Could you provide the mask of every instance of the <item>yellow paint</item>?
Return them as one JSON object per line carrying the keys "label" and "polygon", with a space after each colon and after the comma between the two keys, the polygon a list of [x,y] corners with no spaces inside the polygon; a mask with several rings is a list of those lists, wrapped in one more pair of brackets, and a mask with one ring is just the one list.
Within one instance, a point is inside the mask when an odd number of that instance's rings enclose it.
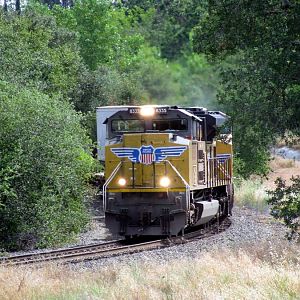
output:
{"label": "yellow paint", "polygon": [[[139,148],[144,145],[146,146],[151,145],[155,148],[159,147],[180,146],[180,145],[170,140],[170,134],[166,133],[145,133],[141,134],[123,134],[123,141],[117,144],[105,146],[106,155],[105,176],[107,180],[121,161],[122,166],[108,186],[108,191],[121,192],[163,192],[172,191],[180,192],[185,191],[185,184],[172,168],[165,160],[161,162],[149,165],[138,163],[133,164],[128,158],[119,158],[110,150],[113,148],[127,147],[132,148]],[[189,185],[192,190],[202,189],[207,187],[207,182],[199,182],[198,178],[200,169],[203,171],[206,179],[208,178],[206,143],[202,142],[190,141],[188,147],[180,157],[166,157],[177,170],[179,173]],[[214,172],[209,176],[215,176],[220,179],[228,179],[232,177],[232,158],[226,162],[226,166],[229,168],[229,172],[225,172],[222,163],[217,167],[213,167],[210,172]],[[215,141],[212,146],[215,150],[216,154],[232,154],[232,145],[219,141]],[[168,188],[162,188],[159,184],[159,179],[164,176],[168,176],[172,182]],[[122,189],[118,184],[118,180],[123,177],[128,183]],[[204,156],[204,161],[199,160],[198,155],[199,150],[203,150]],[[132,168],[134,168],[134,188],[133,185],[133,175]],[[155,167],[155,177],[154,174],[154,165]],[[212,160],[210,164],[214,164]]]}
{"label": "yellow paint", "polygon": [[[183,181],[166,161],[155,163],[155,184],[154,181],[154,168],[153,164],[149,165],[138,163],[133,163],[127,158],[119,158],[110,150],[113,148],[126,147],[135,148],[139,148],[144,145],[146,146],[151,145],[155,148],[160,147],[179,146],[181,145],[170,141],[170,135],[162,133],[154,134],[145,133],[143,134],[124,134],[122,143],[106,146],[105,153],[106,160],[105,169],[106,180],[122,160],[122,164],[120,169],[117,173],[112,181],[108,184],[108,189],[117,189],[120,191],[137,191],[141,190],[149,192],[153,191],[157,192],[161,190],[166,191],[167,189],[160,188],[159,181],[162,176],[167,176],[171,179],[171,183],[169,187],[170,192],[172,189],[181,190],[186,187]],[[167,158],[178,171],[185,180],[189,183],[189,164],[190,148],[188,147],[180,157],[169,157]],[[126,186],[121,189],[117,182],[121,178],[125,178],[127,182]],[[133,190],[132,169],[134,168],[134,188]]]}
{"label": "yellow paint", "polygon": [[225,179],[229,177],[231,178],[232,177],[233,157],[232,159],[233,151],[232,144],[221,142],[223,141],[216,141],[216,154],[231,154],[231,159],[229,159],[226,163],[226,167],[228,168],[229,172],[227,175],[226,173],[222,167],[222,165],[219,169],[218,172],[220,179]]}
{"label": "yellow paint", "polygon": [[216,154],[231,154],[232,156],[232,144],[228,144],[221,141],[216,141]]}

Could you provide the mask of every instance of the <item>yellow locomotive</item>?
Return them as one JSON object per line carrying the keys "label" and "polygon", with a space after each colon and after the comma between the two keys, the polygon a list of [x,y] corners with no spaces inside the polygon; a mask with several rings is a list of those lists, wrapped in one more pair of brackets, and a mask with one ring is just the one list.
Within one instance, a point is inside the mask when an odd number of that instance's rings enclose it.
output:
{"label": "yellow locomotive", "polygon": [[103,204],[106,225],[113,234],[119,234],[128,237],[141,235],[154,236],[171,236],[180,234],[188,227],[205,224],[217,217],[230,214],[233,202],[232,171],[232,151],[231,134],[223,128],[227,118],[226,114],[216,111],[209,111],[201,107],[156,106],[122,106],[100,107],[97,110],[98,157],[105,163],[105,183],[103,187]]}

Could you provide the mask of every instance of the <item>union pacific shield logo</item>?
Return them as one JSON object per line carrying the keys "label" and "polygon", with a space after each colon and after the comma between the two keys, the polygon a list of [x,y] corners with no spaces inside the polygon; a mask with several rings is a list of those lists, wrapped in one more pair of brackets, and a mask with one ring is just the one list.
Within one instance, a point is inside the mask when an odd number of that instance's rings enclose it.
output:
{"label": "union pacific shield logo", "polygon": [[147,146],[143,146],[139,148],[112,148],[111,150],[117,157],[122,158],[127,158],[134,163],[150,164],[154,162],[160,162],[164,160],[168,157],[177,157],[181,156],[183,152],[187,149],[187,146],[181,146],[161,147],[155,148],[151,145]]}
{"label": "union pacific shield logo", "polygon": [[151,164],[155,159],[154,154],[154,150],[153,146],[149,145],[151,146],[142,146],[140,149],[140,162],[143,164]]}

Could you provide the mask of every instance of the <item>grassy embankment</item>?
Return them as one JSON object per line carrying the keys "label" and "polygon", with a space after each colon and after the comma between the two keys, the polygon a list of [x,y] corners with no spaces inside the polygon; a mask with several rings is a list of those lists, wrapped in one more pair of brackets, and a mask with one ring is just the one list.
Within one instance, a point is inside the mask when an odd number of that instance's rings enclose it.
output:
{"label": "grassy embankment", "polygon": [[276,156],[270,163],[271,171],[267,179],[263,179],[254,177],[248,180],[236,180],[235,185],[235,204],[239,206],[244,206],[248,207],[253,208],[261,212],[267,212],[268,210],[267,202],[268,197],[267,190],[272,190],[275,186],[274,182],[277,177],[281,177],[289,183],[291,177],[293,176],[300,175],[300,162],[295,161],[290,159],[284,159],[278,156]]}
{"label": "grassy embankment", "polygon": [[39,269],[21,269],[12,268],[0,269],[0,299],[7,299],[125,299],[271,299],[299,299],[300,291],[300,267],[299,248],[264,249],[261,244],[261,248],[248,248],[230,251],[226,250],[200,253],[197,259],[176,260],[163,263],[138,263],[131,265],[114,266],[103,268],[97,271],[83,270],[79,272],[64,267],[50,266]]}

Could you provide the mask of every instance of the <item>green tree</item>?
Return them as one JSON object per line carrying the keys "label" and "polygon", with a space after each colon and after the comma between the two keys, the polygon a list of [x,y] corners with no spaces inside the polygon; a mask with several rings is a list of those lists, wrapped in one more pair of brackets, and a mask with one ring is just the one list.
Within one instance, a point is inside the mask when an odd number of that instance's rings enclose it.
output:
{"label": "green tree", "polygon": [[[163,58],[174,59],[179,58],[185,51],[190,50],[189,35],[194,26],[197,25],[203,14],[203,3],[193,0],[158,1],[151,0],[141,1],[132,0],[124,2],[123,6],[130,8],[132,12],[138,16],[142,27],[145,26],[147,30],[145,35],[147,40],[151,45],[156,47],[161,50],[161,54]],[[147,19],[146,17],[145,12],[150,12]],[[150,20],[149,15],[153,17]]]}
{"label": "green tree", "polygon": [[278,135],[282,135],[288,130],[297,134],[300,130],[299,122],[300,116],[300,100],[299,51],[300,3],[296,1],[285,2],[272,0],[266,1],[219,1],[209,0],[207,8],[207,14],[195,29],[192,36],[195,50],[200,53],[204,52],[220,63],[221,90],[218,97],[220,102],[231,117],[234,130],[236,155],[242,167],[240,170],[242,175],[246,177],[252,173],[265,174],[267,170],[267,164],[269,156],[269,147]]}
{"label": "green tree", "polygon": [[[83,0],[77,2],[73,8],[65,9],[60,6],[55,6],[50,12],[55,18],[60,27],[66,28],[77,34],[80,54],[85,64],[77,78],[77,85],[71,94],[71,98],[75,105],[76,109],[86,113],[90,111],[94,111],[96,106],[105,105],[131,104],[140,98],[139,83],[135,75],[137,55],[144,40],[140,33],[134,30],[134,22],[131,16],[122,8],[117,9],[107,1],[101,0]],[[96,135],[92,132],[91,137]],[[91,124],[90,120],[87,124]],[[91,132],[95,130],[91,128]]]}
{"label": "green tree", "polygon": [[0,117],[1,121],[0,132],[0,225],[0,246],[7,249],[15,249],[33,247],[42,247],[57,244],[68,240],[85,226],[88,220],[86,211],[83,202],[84,191],[94,163],[89,153],[89,146],[90,142],[80,124],[80,117],[65,100],[55,97],[50,97],[33,89],[27,89],[0,81]]}
{"label": "green tree", "polygon": [[135,76],[140,83],[142,92],[142,101],[149,103],[181,105],[205,106],[211,109],[218,107],[215,101],[215,92],[218,82],[217,77],[212,66],[208,64],[206,59],[203,55],[193,54],[187,54],[176,60],[169,61],[161,57],[159,49],[145,45],[140,51],[137,57],[137,62]]}
{"label": "green tree", "polygon": [[20,17],[12,13],[4,13],[0,12],[0,62],[1,68],[0,79],[25,86],[33,86],[48,94],[61,94],[67,98],[77,85],[77,80],[81,67],[81,60],[77,43],[77,38],[75,33],[57,26],[55,19],[43,11],[38,11],[37,6],[33,6],[26,9]]}
{"label": "green tree", "polygon": [[126,105],[133,104],[137,99],[139,92],[137,85],[134,78],[130,78],[130,74],[126,73],[120,73],[115,69],[106,65],[98,66],[98,69],[94,71],[86,70],[80,75],[76,92],[71,96],[77,110],[79,110],[85,113],[89,111],[93,111],[97,106],[114,105]]}
{"label": "green tree", "polygon": [[211,109],[217,109],[219,105],[216,100],[216,91],[218,87],[218,77],[214,65],[209,64],[205,56],[201,54],[191,53],[186,53],[176,61],[172,62],[171,66],[173,70],[173,77],[180,86],[180,91],[178,97],[178,104],[189,106],[202,106]]}
{"label": "green tree", "polygon": [[91,70],[95,70],[101,65],[106,64],[113,66],[122,71],[131,65],[132,58],[136,55],[143,42],[143,38],[140,34],[131,29],[131,19],[124,9],[115,9],[108,0],[80,0],[75,3],[74,7],[68,10],[64,9],[57,5],[52,11],[60,25],[78,33],[79,41],[80,53],[85,63]]}
{"label": "green tree", "polygon": [[154,47],[144,46],[139,53],[137,67],[135,75],[139,80],[141,86],[143,97],[142,99],[147,103],[153,103],[168,104],[170,100],[176,98],[179,91],[179,86],[172,78],[172,70],[169,64],[166,59],[161,59],[158,49]]}

